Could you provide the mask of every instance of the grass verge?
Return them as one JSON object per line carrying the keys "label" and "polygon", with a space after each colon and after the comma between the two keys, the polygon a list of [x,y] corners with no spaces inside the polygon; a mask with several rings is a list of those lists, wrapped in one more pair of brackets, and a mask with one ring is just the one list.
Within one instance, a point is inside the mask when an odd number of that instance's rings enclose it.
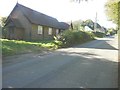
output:
{"label": "grass verge", "polygon": [[53,42],[48,41],[50,42],[30,42],[15,40],[1,39],[0,40],[2,42],[2,46],[0,46],[0,49],[2,49],[2,55],[5,56],[13,55],[17,54],[21,54],[31,52],[42,52],[44,50],[49,50],[53,49],[51,50],[56,49],[59,47]]}
{"label": "grass verge", "polygon": [[[54,50],[63,47],[61,48],[69,47],[84,43],[95,39],[94,37],[97,35],[92,34],[94,33],[81,31],[75,30],[68,30],[64,32],[63,32],[62,36],[61,34],[56,37],[55,36],[55,40],[49,41],[43,41],[35,42],[31,42],[16,40],[0,39],[1,43],[2,41],[2,46],[0,46],[0,49],[2,49],[2,55],[5,56],[13,55],[18,54],[22,54],[32,52],[41,52],[46,50],[46,51],[50,50]],[[101,33],[96,33],[100,36],[101,36]]]}

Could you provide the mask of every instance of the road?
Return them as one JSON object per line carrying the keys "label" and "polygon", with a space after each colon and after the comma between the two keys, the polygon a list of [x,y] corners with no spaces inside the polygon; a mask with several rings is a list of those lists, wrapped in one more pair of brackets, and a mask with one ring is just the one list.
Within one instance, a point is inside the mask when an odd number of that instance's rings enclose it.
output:
{"label": "road", "polygon": [[57,51],[41,54],[35,53],[37,54],[32,54],[18,55],[4,58],[3,61],[3,88],[117,88],[118,86],[118,54],[117,41],[112,37],[108,38],[105,38],[99,39],[80,45],[69,48],[65,48],[56,50]]}

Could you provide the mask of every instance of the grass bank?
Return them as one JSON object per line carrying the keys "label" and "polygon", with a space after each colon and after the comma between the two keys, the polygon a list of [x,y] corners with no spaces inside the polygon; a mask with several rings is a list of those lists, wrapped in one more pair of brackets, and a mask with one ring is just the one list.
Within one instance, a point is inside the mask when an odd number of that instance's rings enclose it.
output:
{"label": "grass bank", "polygon": [[[5,56],[13,55],[17,54],[21,54],[31,52],[41,52],[47,50],[54,50],[60,48],[66,47],[70,47],[76,45],[84,43],[95,39],[96,35],[94,33],[82,31],[76,30],[68,30],[64,31],[61,35],[60,33],[56,38],[55,36],[55,40],[49,41],[45,41],[31,42],[16,40],[0,39],[1,43],[2,41],[2,46],[0,46],[0,49],[2,49],[2,55]],[[98,36],[102,36],[99,32],[97,35]]]}
{"label": "grass bank", "polygon": [[1,39],[0,40],[2,42],[2,46],[0,47],[2,50],[2,55],[5,56],[18,54],[32,52],[42,52],[44,50],[50,50],[53,49],[51,50],[56,49],[59,47],[52,41],[50,41],[44,42],[46,41],[42,42],[30,42],[15,40]]}

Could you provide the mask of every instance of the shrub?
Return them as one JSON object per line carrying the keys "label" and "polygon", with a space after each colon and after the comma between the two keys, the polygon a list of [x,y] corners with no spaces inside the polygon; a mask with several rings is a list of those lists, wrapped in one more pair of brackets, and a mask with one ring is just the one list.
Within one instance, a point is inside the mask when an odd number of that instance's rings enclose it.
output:
{"label": "shrub", "polygon": [[105,36],[105,33],[99,32],[93,32],[95,36],[101,38]]}
{"label": "shrub", "polygon": [[86,32],[78,30],[68,30],[64,31],[60,36],[59,34],[56,38],[57,41],[61,41],[62,43],[62,47],[66,47],[81,43],[91,40],[95,39],[94,38],[94,34],[89,32]]}

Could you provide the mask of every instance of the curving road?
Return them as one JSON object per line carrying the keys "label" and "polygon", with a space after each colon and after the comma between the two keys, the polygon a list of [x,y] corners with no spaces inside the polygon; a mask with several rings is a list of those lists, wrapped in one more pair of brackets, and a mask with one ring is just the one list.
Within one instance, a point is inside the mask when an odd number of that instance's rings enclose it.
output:
{"label": "curving road", "polygon": [[46,53],[42,54],[32,54],[18,55],[4,58],[3,61],[3,88],[54,88],[117,88],[118,86],[118,56],[117,39],[113,37],[107,37],[109,38],[104,38],[95,40],[84,44],[69,48],[60,49],[53,52]]}

